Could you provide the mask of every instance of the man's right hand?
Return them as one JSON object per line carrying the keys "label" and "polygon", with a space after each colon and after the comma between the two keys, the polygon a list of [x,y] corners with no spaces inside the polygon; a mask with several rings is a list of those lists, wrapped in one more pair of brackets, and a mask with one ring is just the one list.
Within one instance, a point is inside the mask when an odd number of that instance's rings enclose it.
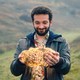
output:
{"label": "man's right hand", "polygon": [[19,61],[24,64],[25,64],[26,60],[25,54],[20,53],[18,57]]}

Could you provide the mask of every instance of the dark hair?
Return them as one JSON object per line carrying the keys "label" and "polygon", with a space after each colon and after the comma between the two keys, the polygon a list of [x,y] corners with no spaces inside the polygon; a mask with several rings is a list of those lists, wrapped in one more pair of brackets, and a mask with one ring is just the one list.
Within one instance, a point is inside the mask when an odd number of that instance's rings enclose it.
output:
{"label": "dark hair", "polygon": [[49,16],[49,21],[53,20],[52,19],[52,11],[48,8],[43,6],[39,6],[39,7],[34,8],[31,13],[31,17],[33,22],[34,20],[34,15],[43,14],[48,14]]}

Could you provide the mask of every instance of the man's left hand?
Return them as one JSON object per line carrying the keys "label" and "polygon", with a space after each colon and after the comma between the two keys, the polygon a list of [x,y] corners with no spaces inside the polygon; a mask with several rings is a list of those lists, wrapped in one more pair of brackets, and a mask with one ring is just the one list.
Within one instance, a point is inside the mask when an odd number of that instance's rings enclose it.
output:
{"label": "man's left hand", "polygon": [[58,52],[54,51],[53,52],[49,52],[44,55],[44,58],[49,66],[51,66],[56,65],[59,61],[60,57]]}

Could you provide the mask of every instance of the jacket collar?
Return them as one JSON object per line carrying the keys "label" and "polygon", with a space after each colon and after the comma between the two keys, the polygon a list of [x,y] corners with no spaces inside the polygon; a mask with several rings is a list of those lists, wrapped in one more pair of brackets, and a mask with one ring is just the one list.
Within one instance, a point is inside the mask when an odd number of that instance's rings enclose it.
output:
{"label": "jacket collar", "polygon": [[49,35],[48,41],[55,41],[60,37],[62,37],[62,35],[60,35],[56,34],[51,31],[50,30]]}
{"label": "jacket collar", "polygon": [[[62,40],[57,38],[62,37],[62,35],[55,34],[51,31],[49,31],[49,35],[48,42],[55,41],[60,41]],[[34,33],[29,33],[31,34],[27,35],[27,37],[30,41],[34,42],[34,36],[35,32],[32,32]]]}

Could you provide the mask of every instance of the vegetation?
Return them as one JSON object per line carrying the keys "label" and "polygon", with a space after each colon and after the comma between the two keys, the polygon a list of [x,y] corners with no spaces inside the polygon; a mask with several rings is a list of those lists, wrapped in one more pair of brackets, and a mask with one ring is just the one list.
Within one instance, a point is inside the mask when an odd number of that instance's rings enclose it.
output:
{"label": "vegetation", "polygon": [[14,50],[6,52],[4,54],[0,54],[0,80],[17,80],[15,79],[19,80],[19,76],[18,78],[13,76],[10,71],[10,65],[13,58],[13,56]]}
{"label": "vegetation", "polygon": [[21,38],[25,37],[27,33],[29,33],[31,32],[33,28],[32,27],[30,15],[31,9],[36,6],[43,5],[47,6],[51,8],[53,12],[53,27],[51,27],[51,30],[57,33],[62,34],[63,34],[63,37],[65,37],[69,43],[71,48],[71,68],[70,72],[66,75],[64,76],[65,80],[80,80],[80,75],[79,77],[80,71],[80,53],[80,4],[80,0],[61,0],[63,1],[57,0],[38,0],[40,1],[34,0],[35,1],[31,0],[30,1],[26,0],[22,1],[23,0],[0,0],[0,80],[19,80],[19,77],[16,77],[11,74],[10,70],[10,66],[12,59],[13,61],[13,57],[15,50],[14,50],[16,47],[17,41]]}
{"label": "vegetation", "polygon": [[[74,39],[71,37],[70,41],[72,41],[72,42],[70,42],[70,46],[71,46],[71,69],[68,75],[65,76],[65,80],[80,80],[80,76],[79,75],[80,74],[80,66],[79,65],[80,65],[80,46],[79,45],[80,45],[80,35],[77,34],[78,37],[76,37]],[[75,35],[75,34],[74,34]],[[72,40],[71,40],[72,39]],[[73,41],[72,40],[73,40]]]}

